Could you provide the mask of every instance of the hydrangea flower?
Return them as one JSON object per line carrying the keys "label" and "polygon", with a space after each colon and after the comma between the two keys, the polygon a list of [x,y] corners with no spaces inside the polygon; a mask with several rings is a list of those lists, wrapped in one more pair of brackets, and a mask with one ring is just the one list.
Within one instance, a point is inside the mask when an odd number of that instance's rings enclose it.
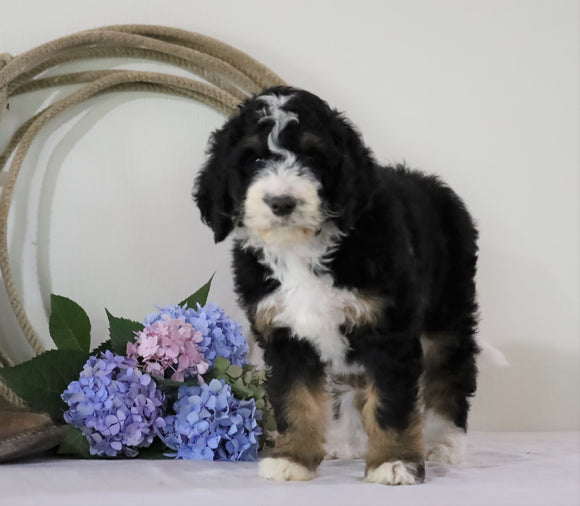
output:
{"label": "hydrangea flower", "polygon": [[212,368],[216,357],[220,356],[228,359],[232,364],[240,366],[247,362],[249,347],[245,338],[242,333],[242,328],[237,322],[229,318],[218,305],[211,303],[202,307],[198,303],[197,310],[184,306],[172,305],[163,307],[157,312],[150,314],[146,319],[145,324],[150,325],[162,319],[165,315],[175,319],[180,319],[190,324],[197,330],[202,333],[203,339],[199,344],[202,352]]}
{"label": "hydrangea flower", "polygon": [[138,455],[138,448],[147,447],[152,443],[158,429],[165,425],[163,408],[165,397],[149,374],[145,374],[140,371],[136,360],[116,355],[107,350],[98,356],[91,356],[85,365],[78,381],[71,382],[61,397],[71,408],[64,413],[64,420],[81,430],[89,442],[91,455],[114,457],[121,454],[131,457]]}
{"label": "hydrangea flower", "polygon": [[242,401],[235,398],[229,385],[222,381],[214,379],[210,383],[199,386],[181,386],[178,391],[178,399],[174,405],[175,415],[167,416],[165,427],[161,430],[165,444],[176,452],[175,457],[179,459],[236,461],[257,461],[258,438],[262,431],[257,422],[261,416],[261,412],[256,409],[254,400]]}
{"label": "hydrangea flower", "polygon": [[144,330],[136,333],[136,343],[127,343],[127,356],[139,360],[146,371],[155,377],[162,378],[167,376],[176,381],[183,381],[187,377],[197,377],[199,383],[203,382],[201,375],[208,371],[209,365],[202,353],[199,344],[203,338],[201,332],[195,330],[191,324],[185,322],[181,319],[174,319],[164,313],[161,319],[147,325]]}

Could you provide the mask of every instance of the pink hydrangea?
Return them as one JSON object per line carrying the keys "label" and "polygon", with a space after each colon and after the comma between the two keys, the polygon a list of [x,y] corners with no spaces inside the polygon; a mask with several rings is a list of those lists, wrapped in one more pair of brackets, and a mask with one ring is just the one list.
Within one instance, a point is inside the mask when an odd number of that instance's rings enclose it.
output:
{"label": "pink hydrangea", "polygon": [[145,370],[154,377],[162,378],[167,377],[176,381],[183,381],[187,377],[197,377],[199,382],[203,383],[202,375],[208,370],[209,365],[200,348],[199,344],[203,339],[202,333],[194,329],[192,325],[181,320],[164,315],[163,319],[148,325],[141,331],[136,333],[135,343],[127,343],[127,356],[138,360]]}

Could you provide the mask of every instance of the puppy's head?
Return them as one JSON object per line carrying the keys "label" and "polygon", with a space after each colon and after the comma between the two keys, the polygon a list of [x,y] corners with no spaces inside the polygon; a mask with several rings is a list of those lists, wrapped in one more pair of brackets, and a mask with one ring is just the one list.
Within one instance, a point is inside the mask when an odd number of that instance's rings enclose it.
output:
{"label": "puppy's head", "polygon": [[369,174],[374,163],[370,153],[350,123],[318,97],[305,91],[286,87],[276,87],[244,102],[237,114],[211,136],[208,153],[209,157],[196,180],[194,198],[201,212],[202,220],[212,228],[216,242],[223,241],[235,227],[268,244],[281,245],[306,241],[314,236],[329,222],[334,223],[339,230],[345,232],[351,227],[356,213],[370,190]]}

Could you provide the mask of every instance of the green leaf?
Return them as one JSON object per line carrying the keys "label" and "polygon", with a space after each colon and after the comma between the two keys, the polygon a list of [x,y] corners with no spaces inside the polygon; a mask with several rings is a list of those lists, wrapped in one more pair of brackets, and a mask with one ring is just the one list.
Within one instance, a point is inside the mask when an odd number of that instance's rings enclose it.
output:
{"label": "green leaf", "polygon": [[133,341],[135,337],[135,332],[141,331],[144,327],[142,323],[127,319],[115,317],[107,309],[106,312],[109,322],[109,329],[111,341],[111,351],[118,354],[125,355],[127,343]]}
{"label": "green leaf", "polygon": [[91,355],[96,355],[107,350],[111,350],[112,346],[111,341],[111,339],[108,339],[92,350],[91,351]]}
{"label": "green leaf", "polygon": [[242,400],[246,400],[252,397],[252,393],[253,393],[251,389],[244,385],[242,381],[238,379],[236,382],[230,384],[232,391],[236,397]]}
{"label": "green leaf", "polygon": [[267,431],[276,431],[277,429],[277,425],[274,416],[271,415],[264,418],[263,428]]}
{"label": "green leaf", "polygon": [[228,383],[229,379],[226,373],[217,369],[214,367],[215,368],[211,368],[208,372],[204,374],[204,379],[208,384],[211,380],[215,379],[227,381]]}
{"label": "green leaf", "polygon": [[89,357],[89,353],[75,350],[50,350],[26,362],[12,367],[0,368],[0,375],[14,392],[36,409],[48,412],[54,420],[62,420],[62,415],[67,406],[60,397],[71,381],[77,380],[82,369]]}
{"label": "green leaf", "polygon": [[244,370],[240,367],[235,365],[230,365],[227,369],[226,371],[227,375],[233,379],[241,378],[243,371]]}
{"label": "green leaf", "polygon": [[[246,387],[242,387],[240,388],[235,388],[236,392],[236,395],[242,400],[248,400],[253,398],[252,391]],[[234,387],[232,387],[232,392],[234,389]]]}
{"label": "green leaf", "polygon": [[207,300],[211,286],[212,281],[215,274],[214,272],[210,278],[208,282],[205,284],[193,294],[188,297],[182,301],[179,305],[182,306],[187,303],[187,307],[197,309],[198,302],[202,307],[207,303]]}
{"label": "green leaf", "polygon": [[76,428],[71,425],[66,425],[63,427],[64,435],[57,453],[60,455],[72,456],[82,458],[95,458],[90,453],[88,441],[82,433],[81,430]]}
{"label": "green leaf", "polygon": [[64,350],[76,350],[89,351],[90,347],[90,334],[91,326],[89,318],[80,305],[68,298],[51,294],[51,312],[49,322],[49,329],[51,337],[58,348]]}
{"label": "green leaf", "polygon": [[165,390],[172,389],[176,390],[182,386],[198,386],[199,382],[194,378],[189,378],[184,381],[177,381],[169,379],[163,378],[157,378],[155,377],[153,378],[157,385]]}
{"label": "green leaf", "polygon": [[214,362],[214,368],[221,372],[226,372],[230,366],[231,365],[229,360],[223,357],[217,356]]}
{"label": "green leaf", "polygon": [[149,459],[153,460],[173,458],[163,455],[168,452],[172,452],[172,450],[165,445],[160,439],[156,438],[150,446],[139,450],[139,458]]}

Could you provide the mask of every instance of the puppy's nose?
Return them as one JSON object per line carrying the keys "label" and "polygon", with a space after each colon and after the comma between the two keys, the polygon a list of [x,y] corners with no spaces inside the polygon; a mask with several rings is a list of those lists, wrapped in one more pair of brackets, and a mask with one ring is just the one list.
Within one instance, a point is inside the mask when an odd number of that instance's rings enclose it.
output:
{"label": "puppy's nose", "polygon": [[287,195],[283,195],[279,196],[268,196],[264,197],[264,201],[271,209],[274,214],[278,216],[286,216],[290,215],[296,206],[297,203],[295,198],[291,196]]}

